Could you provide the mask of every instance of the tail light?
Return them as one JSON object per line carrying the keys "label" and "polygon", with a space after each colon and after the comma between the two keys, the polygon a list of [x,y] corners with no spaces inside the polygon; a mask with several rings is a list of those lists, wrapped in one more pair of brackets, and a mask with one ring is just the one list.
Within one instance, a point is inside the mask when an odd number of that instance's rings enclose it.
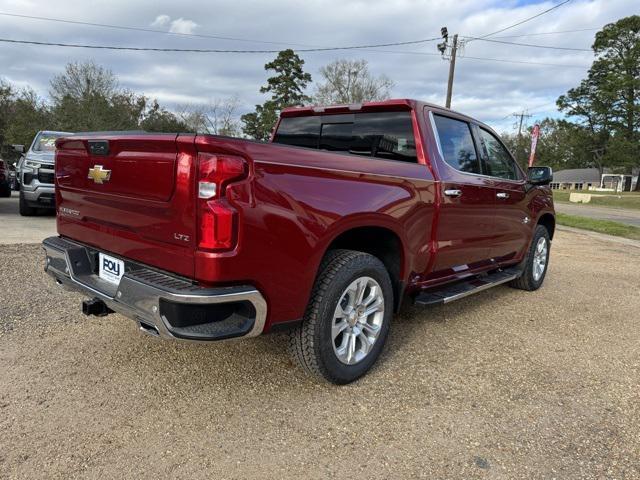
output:
{"label": "tail light", "polygon": [[225,197],[226,187],[232,182],[247,177],[247,164],[243,158],[230,155],[218,155],[203,153],[198,153],[198,244],[199,248],[209,250],[228,250],[234,248],[237,242],[238,218],[238,213]]}

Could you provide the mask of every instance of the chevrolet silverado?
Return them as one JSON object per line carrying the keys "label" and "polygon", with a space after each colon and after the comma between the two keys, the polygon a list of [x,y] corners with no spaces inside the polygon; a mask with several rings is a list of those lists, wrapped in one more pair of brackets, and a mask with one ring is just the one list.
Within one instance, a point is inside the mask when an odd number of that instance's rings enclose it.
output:
{"label": "chevrolet silverado", "polygon": [[163,338],[204,341],[251,337],[269,332],[287,331],[293,356],[305,371],[339,385],[353,381],[370,369],[382,351],[394,314],[406,300],[425,306],[446,303],[503,283],[525,290],[538,290],[545,277],[555,225],[549,167],[534,167],[523,173],[496,133],[478,120],[431,104],[405,99],[328,107],[294,107],[283,111],[269,143],[210,135],[118,133],[77,134],[58,139],[55,170],[58,236],[45,239],[46,270],[58,283],[86,294],[83,313],[100,316],[118,312],[134,320],[142,332]]}
{"label": "chevrolet silverado", "polygon": [[[61,136],[70,134],[66,132],[40,131],[35,137],[30,147],[20,162],[16,173],[19,186],[19,211],[21,216],[33,216],[41,209],[54,211],[55,207],[54,200],[54,170],[55,140]],[[13,146],[18,152],[23,153],[25,148],[22,144]]]}

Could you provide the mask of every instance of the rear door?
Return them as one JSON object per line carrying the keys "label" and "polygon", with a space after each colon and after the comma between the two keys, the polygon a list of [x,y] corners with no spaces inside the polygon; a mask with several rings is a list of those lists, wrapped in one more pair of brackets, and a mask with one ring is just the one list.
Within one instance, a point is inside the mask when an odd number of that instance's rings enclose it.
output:
{"label": "rear door", "polygon": [[194,135],[178,136],[174,134],[98,134],[86,137],[74,136],[58,141],[56,159],[58,230],[60,234],[121,256],[187,276],[192,276],[196,233]]}
{"label": "rear door", "polygon": [[471,126],[466,120],[434,113],[429,115],[437,141],[439,157],[438,170],[441,182],[441,194],[442,202],[436,230],[436,257],[429,279],[463,275],[483,268],[490,263],[493,234],[493,220],[494,194],[490,180],[482,175],[481,163],[472,134]]}
{"label": "rear door", "polygon": [[527,204],[526,185],[524,175],[509,152],[499,139],[491,132],[479,126],[475,129],[481,148],[484,173],[489,177],[495,204],[494,216],[493,239],[491,247],[491,256],[497,263],[509,261],[515,257],[519,257],[527,246],[532,229],[532,220],[529,216]]}

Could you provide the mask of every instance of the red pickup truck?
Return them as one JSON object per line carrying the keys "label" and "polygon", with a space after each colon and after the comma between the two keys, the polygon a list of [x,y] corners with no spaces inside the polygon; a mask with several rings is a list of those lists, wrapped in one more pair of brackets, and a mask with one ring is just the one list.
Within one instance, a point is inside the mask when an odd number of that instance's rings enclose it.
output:
{"label": "red pickup truck", "polygon": [[156,134],[106,132],[74,135],[58,139],[55,171],[58,236],[45,239],[46,270],[59,283],[88,295],[82,310],[91,316],[118,312],[135,320],[142,331],[153,336],[196,341],[211,341],[288,330],[292,352],[304,370],[338,384],[354,381],[372,366],[384,346],[393,314],[407,298],[420,305],[445,303],[502,283],[526,290],[536,290],[544,281],[555,224],[550,168],[537,167],[524,174],[496,134],[488,126],[459,113],[415,100],[391,100],[344,106],[288,108],[282,113],[270,143],[208,135]]}

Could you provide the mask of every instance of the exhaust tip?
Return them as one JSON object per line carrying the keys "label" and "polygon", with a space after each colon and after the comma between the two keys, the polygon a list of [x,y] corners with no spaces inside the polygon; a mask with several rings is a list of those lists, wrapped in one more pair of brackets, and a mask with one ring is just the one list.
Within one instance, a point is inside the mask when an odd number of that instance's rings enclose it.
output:
{"label": "exhaust tip", "polygon": [[139,321],[138,322],[138,323],[140,331],[144,333],[152,336],[159,337],[160,335],[158,329],[154,326],[145,322]]}

